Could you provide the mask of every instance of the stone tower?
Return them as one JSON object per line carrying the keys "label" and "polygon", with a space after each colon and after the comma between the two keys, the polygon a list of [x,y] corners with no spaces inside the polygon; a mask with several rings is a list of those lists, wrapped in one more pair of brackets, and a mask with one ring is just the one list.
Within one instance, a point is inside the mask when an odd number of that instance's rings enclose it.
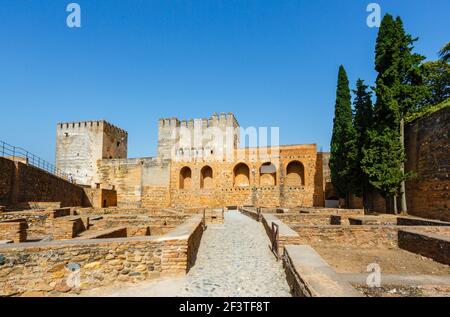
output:
{"label": "stone tower", "polygon": [[103,159],[122,159],[127,157],[128,133],[125,131],[105,121],[91,121],[62,123],[58,123],[57,128],[56,161],[56,167],[66,173],[71,174],[73,178],[78,184],[90,186],[94,186],[96,181],[97,173],[97,161]]}
{"label": "stone tower", "polygon": [[223,113],[219,114],[214,113],[210,118],[183,120],[176,118],[159,119],[158,132],[158,158],[162,160],[171,160],[180,156],[186,156],[186,153],[189,157],[198,156],[216,156],[220,154],[224,154],[227,150],[233,150],[239,148],[240,144],[240,134],[239,125],[233,113]]}

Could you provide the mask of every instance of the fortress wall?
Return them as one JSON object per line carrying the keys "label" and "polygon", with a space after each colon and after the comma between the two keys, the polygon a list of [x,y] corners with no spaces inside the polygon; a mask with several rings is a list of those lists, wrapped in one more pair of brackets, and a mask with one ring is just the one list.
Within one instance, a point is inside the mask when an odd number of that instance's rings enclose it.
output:
{"label": "fortress wall", "polygon": [[30,202],[61,202],[61,207],[72,206],[82,206],[88,204],[83,188],[76,185],[36,167],[19,162],[13,162],[7,159],[0,157],[0,172],[2,177],[0,179],[0,201],[7,206],[23,206]]}
{"label": "fortress wall", "polygon": [[104,160],[98,161],[98,172],[99,182],[106,188],[114,188],[117,192],[118,205],[121,207],[127,207],[160,208],[170,206],[169,185],[169,173],[170,166],[168,162],[163,162],[150,158],[142,159]]}

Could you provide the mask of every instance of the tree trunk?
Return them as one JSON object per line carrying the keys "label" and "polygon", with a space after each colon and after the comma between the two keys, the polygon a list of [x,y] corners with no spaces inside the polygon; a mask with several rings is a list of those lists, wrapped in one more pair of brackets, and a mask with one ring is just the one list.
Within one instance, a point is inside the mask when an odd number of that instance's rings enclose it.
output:
{"label": "tree trunk", "polygon": [[368,200],[369,202],[368,196],[368,192],[366,188],[366,186],[363,186],[362,194],[363,196],[363,206],[365,214],[369,212],[369,205]]}
{"label": "tree trunk", "polygon": [[391,210],[392,200],[390,195],[386,195],[385,200],[386,209],[386,213],[391,213]]}
{"label": "tree trunk", "polygon": [[345,207],[346,209],[350,209],[350,194],[347,192],[345,195]]}
{"label": "tree trunk", "polygon": [[[401,196],[401,209],[402,215],[406,215],[408,214],[406,197],[406,191],[405,180],[403,180],[401,184],[400,194]],[[405,153],[405,141],[404,122],[404,118],[402,118],[400,124],[400,139],[402,147],[403,153]],[[401,170],[404,176],[405,172],[405,166],[404,161],[401,165]]]}
{"label": "tree trunk", "polygon": [[397,199],[397,195],[393,195],[393,200],[392,198],[393,204],[393,211],[396,216],[398,214]]}

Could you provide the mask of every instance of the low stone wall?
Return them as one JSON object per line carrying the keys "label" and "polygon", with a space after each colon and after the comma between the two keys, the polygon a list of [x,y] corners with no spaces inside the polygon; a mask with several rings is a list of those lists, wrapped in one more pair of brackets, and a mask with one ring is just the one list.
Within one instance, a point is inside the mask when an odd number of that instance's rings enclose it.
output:
{"label": "low stone wall", "polygon": [[74,238],[78,236],[82,232],[86,230],[86,228],[81,218],[76,216],[57,218],[49,223],[49,228],[54,240],[65,240]]}
{"label": "low stone wall", "polygon": [[128,237],[127,232],[127,228],[116,228],[112,229],[104,230],[97,231],[87,232],[81,236],[76,239],[83,239],[87,240],[96,239],[103,239],[120,238],[124,238]]}
{"label": "low stone wall", "polygon": [[450,226],[450,222],[445,222],[437,220],[433,220],[420,218],[410,217],[398,217],[397,222],[398,225],[405,226]]}
{"label": "low stone wall", "polygon": [[27,224],[25,219],[18,219],[14,220],[7,220],[0,223],[0,240],[10,240],[16,243],[23,242],[27,241]]}
{"label": "low stone wall", "polygon": [[205,212],[205,220],[207,225],[210,224],[223,224],[224,222],[224,215],[225,209],[219,208],[217,209],[207,209]]}
{"label": "low stone wall", "polygon": [[288,225],[292,224],[305,225],[331,225],[331,215],[313,214],[277,214],[277,218],[278,218],[286,224]]}
{"label": "low stone wall", "polygon": [[398,234],[399,244],[400,248],[432,259],[443,264],[450,265],[450,235],[445,235],[420,231],[419,230],[421,229],[413,230],[404,229],[406,230],[400,230]]}
{"label": "low stone wall", "polygon": [[279,237],[278,253],[279,255],[283,254],[283,250],[285,246],[290,244],[295,245],[300,244],[301,240],[299,234],[297,233],[284,223],[276,216],[272,214],[262,214],[262,220],[261,220],[263,224],[267,234],[272,243],[275,241],[273,241],[272,222],[279,226]]}
{"label": "low stone wall", "polygon": [[175,215],[158,216],[132,215],[104,215],[102,220],[95,221],[95,229],[108,229],[118,227],[125,227],[130,230],[137,227],[146,227],[150,228],[150,235],[160,235],[165,234],[169,232],[174,229],[185,221],[190,217],[186,215],[173,216]]}
{"label": "low stone wall", "polygon": [[29,209],[46,209],[44,210],[53,209],[58,209],[62,207],[61,204],[61,202],[28,202],[26,204]]}
{"label": "low stone wall", "polygon": [[203,232],[204,224],[201,215],[194,215],[184,223],[168,234],[163,237],[163,242],[162,265],[161,269],[163,274],[174,274],[187,273],[192,266],[194,265]]}
{"label": "low stone wall", "polygon": [[[0,255],[5,258],[5,263],[0,266],[0,296],[26,295],[49,296],[55,296],[67,292],[75,292],[113,284],[115,282],[136,282],[160,276],[162,274],[182,274],[188,271],[197,252],[203,230],[202,219],[201,215],[194,215],[170,234],[160,237],[140,237],[113,239],[56,241],[43,243],[29,243],[4,245],[0,246]],[[66,282],[78,274],[80,279],[79,287],[69,287]],[[73,267],[81,269],[71,271]]]}
{"label": "low stone wall", "polygon": [[362,295],[345,280],[334,271],[320,256],[316,251],[309,246],[299,246],[287,245],[284,250],[283,261],[284,266],[288,283],[291,289],[292,295],[296,297],[362,297]]}
{"label": "low stone wall", "polygon": [[387,226],[312,226],[292,225],[291,227],[299,236],[299,244],[313,245],[323,244],[341,246],[345,245],[362,248],[394,248],[398,247],[398,230],[405,227]]}
{"label": "low stone wall", "polygon": [[257,211],[256,208],[242,207],[244,208],[240,208],[240,212],[245,215],[257,221],[261,221],[260,216]]}
{"label": "low stone wall", "polygon": [[348,220],[350,225],[389,225],[393,226],[397,225],[398,221],[396,216],[382,215],[378,216],[367,216],[353,217],[349,217]]}
{"label": "low stone wall", "polygon": [[95,208],[105,208],[113,206],[117,206],[117,192],[114,190],[103,189],[91,188],[84,188],[85,196],[86,194],[86,198],[89,202],[89,206],[90,205]]}
{"label": "low stone wall", "polygon": [[331,208],[303,208],[303,207],[298,209],[300,213],[313,214],[322,214],[331,215],[350,216],[364,216],[365,214],[363,209],[353,209]]}

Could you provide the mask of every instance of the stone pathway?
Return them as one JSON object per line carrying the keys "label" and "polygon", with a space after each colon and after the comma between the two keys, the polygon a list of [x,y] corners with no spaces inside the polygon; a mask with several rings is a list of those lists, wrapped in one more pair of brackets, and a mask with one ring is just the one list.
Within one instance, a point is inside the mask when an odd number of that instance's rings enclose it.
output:
{"label": "stone pathway", "polygon": [[207,297],[291,297],[281,261],[277,262],[269,248],[270,242],[262,225],[236,211],[225,212],[225,223],[221,225],[209,225],[203,236],[195,265],[184,278],[170,278],[157,281],[147,281],[133,286],[110,289],[95,290],[83,296],[141,296],[145,297],[158,296]]}
{"label": "stone pathway", "polygon": [[243,296],[252,297],[281,297],[290,296],[289,288],[287,284],[282,262],[277,262],[269,247],[270,242],[262,225],[236,211],[230,211],[225,214],[225,225],[209,225],[204,234],[197,258],[196,264],[187,275],[185,285],[180,296],[212,296],[239,297]]}

